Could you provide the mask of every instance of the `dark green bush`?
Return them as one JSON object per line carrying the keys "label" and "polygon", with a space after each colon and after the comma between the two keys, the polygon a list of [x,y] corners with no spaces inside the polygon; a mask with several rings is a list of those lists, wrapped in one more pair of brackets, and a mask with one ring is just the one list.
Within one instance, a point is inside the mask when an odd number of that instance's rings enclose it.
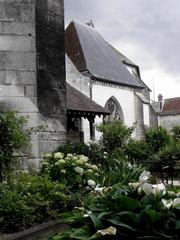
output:
{"label": "dark green bush", "polygon": [[51,181],[44,177],[37,176],[33,176],[26,174],[22,174],[13,179],[7,185],[3,182],[0,186],[0,232],[4,232],[9,233],[18,231],[33,225],[36,223],[41,223],[48,220],[57,218],[64,210],[68,208],[68,205],[70,201],[70,197],[64,193],[65,190],[63,185],[55,182],[51,182]]}
{"label": "dark green bush", "polygon": [[175,166],[177,161],[180,160],[180,142],[173,142],[173,143],[168,145],[164,148],[158,153],[158,158],[161,164],[162,165],[166,166],[167,165],[173,167]]}
{"label": "dark green bush", "polygon": [[174,140],[176,141],[180,141],[180,125],[175,125],[177,126],[174,126],[171,130],[173,137]]}
{"label": "dark green bush", "polygon": [[61,152],[65,154],[65,156],[69,153],[80,155],[85,155],[86,157],[88,152],[89,154],[89,146],[87,144],[79,142],[72,142],[68,141],[64,143],[60,145],[59,145],[55,152]]}
{"label": "dark green bush", "polygon": [[97,127],[98,131],[102,132],[102,134],[101,143],[105,151],[109,153],[112,153],[114,150],[119,148],[122,149],[127,142],[131,139],[131,135],[134,129],[133,127],[129,127],[125,126],[122,122],[118,121],[114,121],[113,123],[109,124],[102,124]]}
{"label": "dark green bush", "polygon": [[149,146],[146,142],[142,141],[134,140],[132,140],[128,142],[125,147],[125,153],[128,157],[128,160],[131,162],[140,162],[147,161],[151,159],[152,153]]}
{"label": "dark green bush", "polygon": [[3,113],[0,113],[0,181],[2,181],[8,171],[10,171],[14,158],[12,157],[13,153],[18,152],[20,149],[28,144],[30,139],[30,133],[29,131],[25,129],[27,122],[27,120],[23,117],[17,115],[16,113],[12,112],[7,112]]}
{"label": "dark green bush", "polygon": [[148,130],[145,134],[145,140],[147,144],[148,144],[150,148],[153,153],[158,153],[160,149],[164,148],[164,147],[170,143],[172,139],[171,138],[170,134],[164,128],[160,127],[156,128],[153,128]]}

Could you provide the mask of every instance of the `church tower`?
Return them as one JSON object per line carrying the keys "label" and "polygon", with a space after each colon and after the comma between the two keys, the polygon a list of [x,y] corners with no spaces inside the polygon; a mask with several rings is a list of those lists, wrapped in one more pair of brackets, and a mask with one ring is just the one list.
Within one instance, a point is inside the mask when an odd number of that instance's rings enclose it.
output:
{"label": "church tower", "polygon": [[32,149],[28,153],[28,158],[37,159],[41,157],[43,153],[54,150],[60,142],[64,141],[66,137],[66,93],[65,70],[64,35],[64,0],[0,0],[0,89],[0,111],[13,110],[24,116],[28,117],[29,127],[45,126],[38,134],[32,133]]}

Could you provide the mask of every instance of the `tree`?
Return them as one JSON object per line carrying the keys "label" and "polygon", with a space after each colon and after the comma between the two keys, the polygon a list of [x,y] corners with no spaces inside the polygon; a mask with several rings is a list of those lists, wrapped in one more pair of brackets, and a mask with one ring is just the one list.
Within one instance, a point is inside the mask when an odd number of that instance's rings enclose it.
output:
{"label": "tree", "polygon": [[20,149],[28,144],[30,139],[30,131],[28,131],[25,127],[27,123],[27,122],[26,118],[17,115],[15,112],[10,111],[8,112],[0,113],[0,181],[2,181],[5,175],[11,168],[11,164],[13,160],[13,153],[18,152]]}

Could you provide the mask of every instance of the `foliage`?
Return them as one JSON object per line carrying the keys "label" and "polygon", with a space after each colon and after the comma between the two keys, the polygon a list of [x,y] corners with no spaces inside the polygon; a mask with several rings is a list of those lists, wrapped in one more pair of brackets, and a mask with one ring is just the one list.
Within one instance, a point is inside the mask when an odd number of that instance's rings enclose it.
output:
{"label": "foliage", "polygon": [[30,139],[30,134],[28,130],[24,130],[27,123],[27,120],[23,117],[19,116],[18,117],[16,113],[12,112],[6,112],[0,114],[0,180],[1,182],[6,173],[10,170],[13,161],[12,154],[16,152],[20,150],[20,149],[28,144]]}
{"label": "foliage", "polygon": [[173,143],[168,145],[158,153],[158,157],[161,164],[161,165],[173,167],[175,166],[177,161],[180,160],[180,142],[175,142]]}
{"label": "foliage", "polygon": [[122,122],[118,121],[114,121],[113,123],[109,124],[102,124],[98,126],[97,127],[98,131],[102,132],[103,135],[101,139],[101,143],[104,148],[105,151],[109,153],[112,153],[115,149],[120,148],[121,150],[131,137],[131,135],[134,129],[133,127],[129,127],[125,126]]}
{"label": "foliage", "polygon": [[118,185],[103,189],[99,194],[95,193],[94,197],[89,201],[84,203],[84,208],[76,209],[73,213],[65,214],[66,221],[71,227],[63,233],[50,238],[50,240],[68,240],[79,239],[83,240],[100,239],[106,239],[117,240],[121,239],[126,240],[135,239],[167,239],[178,240],[180,236],[180,224],[179,220],[180,212],[180,198],[177,197],[175,193],[171,193],[166,192],[165,188],[161,186],[141,182],[136,184],[136,187],[133,185],[126,187]]}
{"label": "foliage", "polygon": [[128,157],[128,160],[131,162],[136,162],[140,161],[141,162],[150,160],[152,153],[149,146],[146,142],[142,141],[134,140],[132,140],[128,142],[125,147],[125,153]]}
{"label": "foliage", "polygon": [[129,182],[133,182],[137,181],[141,173],[143,172],[144,168],[143,169],[140,165],[138,166],[135,164],[131,164],[125,161],[119,161],[117,167],[113,167],[106,170],[106,169],[103,170],[100,175],[98,183],[102,186],[108,187],[109,186],[116,185],[114,184],[120,183],[123,185],[128,185]]}
{"label": "foliage", "polygon": [[60,182],[61,183],[65,185],[66,185],[66,187],[72,191],[81,190],[81,189],[85,190],[92,189],[96,184],[93,180],[97,178],[99,175],[99,171],[98,167],[94,164],[91,164],[86,156],[82,155],[71,154],[67,154],[65,158],[64,153],[58,152],[57,152],[53,154],[46,154],[42,163],[42,166],[41,173],[46,175],[50,177],[51,180]]}
{"label": "foliage", "polygon": [[78,142],[74,142],[66,141],[66,142],[58,146],[57,150],[54,152],[61,152],[66,156],[68,153],[80,155],[84,155],[87,156],[87,154],[89,151],[89,147],[86,143]]}
{"label": "foliage", "polygon": [[152,152],[155,153],[159,152],[159,150],[163,148],[171,142],[171,137],[169,133],[163,128],[161,127],[156,127],[158,128],[153,128],[149,130],[145,133],[145,140],[146,142],[149,146]]}
{"label": "foliage", "polygon": [[30,226],[31,226],[35,223],[41,223],[50,219],[54,219],[58,217],[59,213],[65,210],[68,206],[69,200],[70,202],[70,197],[64,194],[64,186],[58,183],[52,182],[46,178],[38,176],[32,176],[27,174],[23,174],[14,179],[9,183],[3,182],[0,186],[0,232],[7,232],[9,233],[18,231]]}
{"label": "foliage", "polygon": [[171,131],[173,136],[173,139],[176,141],[180,141],[180,125],[175,125],[177,126],[172,127]]}
{"label": "foliage", "polygon": [[84,143],[78,142],[73,142],[67,141],[66,143],[62,144],[57,148],[57,152],[62,152],[66,156],[68,153],[80,155],[84,155],[88,157],[90,162],[94,164],[100,164],[105,166],[109,164],[105,162],[107,161],[106,160],[104,156],[104,151],[100,144],[92,143],[91,143],[88,145]]}

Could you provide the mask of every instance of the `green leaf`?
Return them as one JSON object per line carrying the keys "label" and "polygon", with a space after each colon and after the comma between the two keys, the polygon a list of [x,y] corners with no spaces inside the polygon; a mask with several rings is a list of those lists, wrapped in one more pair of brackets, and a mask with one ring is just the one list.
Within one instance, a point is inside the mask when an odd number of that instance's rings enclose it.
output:
{"label": "green leaf", "polygon": [[95,228],[98,229],[104,228],[103,227],[103,226],[101,222],[96,215],[92,213],[91,215],[90,213],[90,217],[93,223]]}
{"label": "green leaf", "polygon": [[119,226],[127,229],[131,231],[137,231],[137,230],[129,225],[124,223],[117,218],[112,218],[114,219],[107,219],[107,221],[113,223],[114,225],[118,225]]}
{"label": "green leaf", "polygon": [[163,214],[159,213],[152,209],[147,209],[146,212],[152,223],[155,223],[161,219],[162,215]]}
{"label": "green leaf", "polygon": [[84,228],[76,229],[72,229],[73,233],[70,235],[70,239],[73,238],[71,239],[86,240],[90,240],[92,236],[89,232],[89,229],[86,227],[82,227]]}

